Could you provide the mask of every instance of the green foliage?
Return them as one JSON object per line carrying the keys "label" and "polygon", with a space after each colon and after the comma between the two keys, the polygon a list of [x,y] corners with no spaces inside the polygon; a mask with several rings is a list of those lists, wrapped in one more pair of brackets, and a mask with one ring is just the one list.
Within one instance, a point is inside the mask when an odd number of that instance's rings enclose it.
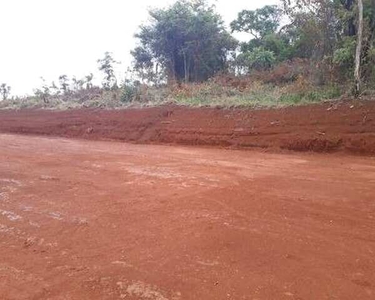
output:
{"label": "green foliage", "polygon": [[269,34],[264,37],[262,43],[263,47],[267,50],[273,52],[275,56],[277,62],[281,62],[289,59],[293,57],[292,53],[293,51],[290,45],[289,40],[288,38],[280,34]]}
{"label": "green foliage", "polygon": [[[356,44],[357,25],[357,1],[353,0],[282,0],[285,13],[291,22],[282,28],[285,36],[289,37],[293,49],[292,53],[293,57],[308,58],[316,65],[315,77],[319,77],[321,82],[328,78],[335,80],[352,80],[355,48]],[[371,60],[371,49],[375,39],[375,4],[374,0],[364,0],[364,32],[362,53],[361,60],[361,67],[363,80],[368,80],[372,75],[373,63]],[[332,71],[336,74],[334,78],[332,77]],[[328,71],[331,73],[328,77]]]}
{"label": "green foliage", "polygon": [[237,19],[230,24],[232,31],[245,32],[249,33],[256,39],[262,39],[264,36],[275,33],[279,26],[280,25],[281,13],[280,9],[275,5],[267,5],[263,7],[252,11],[248,10],[244,10],[239,13]]}
{"label": "green foliage", "polygon": [[322,100],[333,99],[340,97],[343,94],[340,88],[336,86],[327,86],[327,87],[299,92],[290,92],[284,93],[279,97],[279,102],[287,104],[294,104],[305,103],[318,102]]}
{"label": "green foliage", "polygon": [[165,9],[150,10],[151,24],[140,26],[140,31],[136,36],[141,44],[131,52],[135,61],[134,66],[142,78],[151,79],[155,77],[166,77],[169,82],[180,81],[191,82],[204,81],[226,68],[227,57],[229,52],[235,49],[237,43],[225,29],[221,17],[215,12],[214,7],[210,6],[204,0],[194,1],[180,0],[171,6]]}
{"label": "green foliage", "polygon": [[254,49],[250,52],[246,52],[242,53],[237,57],[236,62],[238,66],[242,68],[246,71],[249,72],[251,69],[260,70],[270,69],[274,64],[276,60],[275,56],[273,52],[265,49],[263,47],[259,47]]}
{"label": "green foliage", "polygon": [[336,64],[341,66],[352,67],[354,61],[354,57],[356,42],[354,38],[352,37],[348,37],[343,40],[342,47],[341,47],[335,50],[333,56],[333,62]]}
{"label": "green foliage", "polygon": [[239,13],[237,19],[231,23],[232,31],[246,32],[251,34],[253,38],[249,41],[241,44],[241,53],[237,62],[240,68],[245,65],[247,68],[262,69],[270,68],[275,62],[281,62],[291,57],[290,56],[291,50],[289,37],[284,34],[277,32],[280,25],[280,21],[282,16],[282,11],[275,5],[271,6],[267,5],[262,8],[252,11],[244,10]]}
{"label": "green foliage", "polygon": [[136,47],[135,49],[131,51],[131,53],[134,59],[134,68],[141,80],[145,81],[146,80],[152,82],[156,82],[155,78],[157,75],[158,70],[154,70],[154,61],[153,56],[151,52],[142,47]]}
{"label": "green foliage", "polygon": [[342,89],[337,86],[325,86],[318,89],[307,87],[301,88],[295,83],[282,87],[269,84],[263,84],[259,82],[253,82],[248,86],[242,90],[228,86],[224,86],[214,82],[209,82],[201,84],[185,87],[180,91],[174,92],[173,97],[177,104],[196,106],[222,106],[226,107],[237,106],[262,107],[279,107],[312,103],[318,102],[324,100],[336,98],[342,95]]}
{"label": "green foliage", "polygon": [[125,80],[121,88],[122,88],[121,98],[121,102],[125,103],[129,103],[132,102],[138,98],[140,83],[137,81]]}
{"label": "green foliage", "polygon": [[[206,0],[177,0],[174,4],[164,9],[149,10],[150,22],[141,26],[135,36],[139,43],[131,53],[134,59],[133,68],[137,77],[130,76],[119,89],[114,69],[116,62],[110,52],[106,52],[103,58],[97,61],[99,69],[104,75],[101,89],[92,85],[93,73],[81,78],[60,75],[58,82],[48,85],[44,82],[36,91],[31,103],[43,100],[43,107],[73,99],[94,107],[118,107],[153,101],[161,102],[165,99],[197,105],[208,105],[212,103],[231,103],[230,105],[255,103],[282,104],[313,102],[336,97],[343,92],[334,85],[339,83],[345,85],[352,79],[358,24],[357,0],[281,0],[282,6],[267,5],[255,10],[242,10],[230,25],[232,31],[248,33],[250,37],[247,42],[239,44],[227,31],[220,16]],[[361,61],[361,78],[367,88],[375,86],[375,0],[364,0],[364,28]],[[251,81],[263,83],[252,88],[236,86],[228,87],[214,82],[219,74],[231,74],[240,81],[245,77]],[[3,99],[9,98],[10,87],[3,83],[0,87],[0,93]],[[178,88],[178,94],[172,93],[165,87]],[[140,79],[142,85],[134,79]]]}

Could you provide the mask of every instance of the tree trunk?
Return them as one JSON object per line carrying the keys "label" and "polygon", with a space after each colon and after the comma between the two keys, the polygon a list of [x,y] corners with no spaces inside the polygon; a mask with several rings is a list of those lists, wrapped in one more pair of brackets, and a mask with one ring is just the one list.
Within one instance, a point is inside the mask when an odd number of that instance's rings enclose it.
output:
{"label": "tree trunk", "polygon": [[167,85],[169,86],[173,86],[175,85],[177,80],[176,76],[175,65],[175,61],[174,56],[172,60],[172,61],[169,62],[167,72]]}
{"label": "tree trunk", "polygon": [[362,40],[363,32],[363,1],[361,0],[357,0],[358,2],[358,23],[357,38],[357,42],[355,58],[355,68],[354,75],[355,83],[354,92],[356,98],[360,95],[361,85],[361,74],[360,70],[361,60]]}
{"label": "tree trunk", "polygon": [[187,56],[184,50],[181,52],[183,53],[184,63],[184,77],[185,83],[186,85],[189,81],[189,68]]}
{"label": "tree trunk", "polygon": [[[350,36],[355,36],[356,34],[355,21],[355,17],[353,16],[354,17],[350,17],[349,21],[348,19],[347,35]],[[351,12],[353,9],[354,0],[346,0],[345,5],[344,3],[345,9],[349,12]]]}
{"label": "tree trunk", "polygon": [[372,25],[370,25],[371,35],[370,40],[374,40],[375,38],[375,0],[372,0],[371,6],[372,8],[372,15],[370,24]]}

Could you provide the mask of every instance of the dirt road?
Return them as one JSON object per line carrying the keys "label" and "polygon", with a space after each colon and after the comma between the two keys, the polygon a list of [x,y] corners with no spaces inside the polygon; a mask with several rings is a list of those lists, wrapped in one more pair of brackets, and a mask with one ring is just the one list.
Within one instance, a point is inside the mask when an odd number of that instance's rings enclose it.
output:
{"label": "dirt road", "polygon": [[78,299],[144,299],[149,300],[208,299],[375,299],[375,159],[340,155],[306,154],[268,154],[250,151],[236,151],[183,147],[136,145],[113,142],[34,137],[2,134],[0,138],[0,299]]}

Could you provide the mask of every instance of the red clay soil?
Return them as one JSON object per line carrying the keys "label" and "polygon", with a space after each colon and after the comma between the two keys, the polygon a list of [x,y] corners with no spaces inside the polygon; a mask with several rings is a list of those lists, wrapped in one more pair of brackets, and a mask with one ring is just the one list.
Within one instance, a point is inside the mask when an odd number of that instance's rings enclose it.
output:
{"label": "red clay soil", "polygon": [[[370,157],[318,154],[276,154],[197,147],[138,145],[108,141],[96,141],[0,134],[0,300],[95,300],[132,299],[147,300],[298,299],[302,300],[338,299],[342,300],[375,299],[375,160]],[[109,115],[120,123],[120,116],[132,116],[129,112],[88,112],[83,125],[77,118],[78,112],[55,113],[63,117],[61,132],[56,127],[43,133],[79,135],[78,128],[96,125],[103,132],[115,126],[95,118]],[[31,120],[56,124],[48,113],[29,113]],[[225,112],[212,110],[190,110],[190,116],[220,116]],[[159,120],[172,119],[183,112],[174,108],[170,117],[161,115]],[[137,111],[138,115],[150,116],[148,112],[167,111],[162,109]],[[146,129],[142,136],[151,138]],[[67,126],[76,123],[77,129]],[[22,124],[31,124],[24,118]],[[198,129],[191,119],[191,126]]]}
{"label": "red clay soil", "polygon": [[343,151],[364,154],[375,154],[375,101],[350,101],[277,109],[252,110],[244,109],[190,108],[174,106],[167,106],[151,108],[119,110],[115,111],[97,110],[46,111],[38,110],[0,111],[0,132],[58,136],[102,140],[109,139],[140,143],[159,143],[197,145],[211,145],[241,148],[288,149],[288,150],[326,152]]}

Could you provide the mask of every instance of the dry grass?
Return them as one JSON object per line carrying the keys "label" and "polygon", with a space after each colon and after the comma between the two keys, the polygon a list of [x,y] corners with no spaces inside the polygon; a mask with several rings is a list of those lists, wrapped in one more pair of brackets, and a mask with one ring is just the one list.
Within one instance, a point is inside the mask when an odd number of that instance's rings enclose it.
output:
{"label": "dry grass", "polygon": [[171,104],[193,106],[211,106],[234,107],[242,106],[249,107],[279,107],[311,103],[315,103],[324,100],[337,98],[344,94],[346,88],[335,84],[313,86],[309,66],[306,61],[301,60],[280,64],[271,71],[257,72],[247,76],[220,75],[204,83],[188,84],[182,84],[170,87],[165,86],[159,87],[144,85],[127,85],[115,91],[105,91],[97,87],[87,90],[80,90],[64,95],[57,95],[49,96],[44,99],[36,97],[17,98],[0,102],[0,109],[20,109],[24,108],[47,109],[55,109],[62,110],[78,108],[92,108],[115,109],[130,107],[154,106],[166,104]]}

